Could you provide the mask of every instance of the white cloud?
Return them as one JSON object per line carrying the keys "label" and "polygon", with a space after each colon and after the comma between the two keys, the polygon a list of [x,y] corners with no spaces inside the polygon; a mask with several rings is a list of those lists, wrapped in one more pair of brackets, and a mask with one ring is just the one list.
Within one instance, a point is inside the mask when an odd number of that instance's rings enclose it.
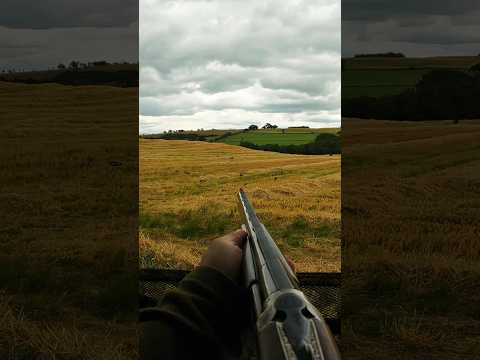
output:
{"label": "white cloud", "polygon": [[[322,123],[320,116],[305,116],[306,111],[325,116],[325,121],[332,125],[330,119],[335,118],[337,127],[340,121],[340,0],[234,1],[163,1],[149,0],[140,2],[140,97],[141,129],[146,129],[142,121],[149,121],[148,127],[152,129],[152,122],[160,121],[163,125],[176,119],[184,125],[193,120],[192,128],[206,127],[207,123],[219,128],[231,123],[224,115],[252,113],[257,119],[262,113],[265,120],[273,116],[280,121],[291,119]],[[248,118],[235,123],[239,128],[248,125]],[[208,121],[201,113],[209,116]]]}

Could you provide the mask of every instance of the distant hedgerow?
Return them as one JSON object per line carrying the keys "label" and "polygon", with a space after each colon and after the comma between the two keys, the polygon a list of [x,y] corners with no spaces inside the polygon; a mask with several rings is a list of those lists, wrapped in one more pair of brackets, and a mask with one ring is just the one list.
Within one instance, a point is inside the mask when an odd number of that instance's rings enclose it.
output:
{"label": "distant hedgerow", "polygon": [[286,145],[273,144],[259,145],[244,141],[240,142],[240,146],[246,147],[251,149],[284,153],[297,154],[314,155],[337,154],[341,153],[340,139],[337,135],[329,133],[322,133],[317,136],[313,142],[305,144],[292,145],[294,144]]}

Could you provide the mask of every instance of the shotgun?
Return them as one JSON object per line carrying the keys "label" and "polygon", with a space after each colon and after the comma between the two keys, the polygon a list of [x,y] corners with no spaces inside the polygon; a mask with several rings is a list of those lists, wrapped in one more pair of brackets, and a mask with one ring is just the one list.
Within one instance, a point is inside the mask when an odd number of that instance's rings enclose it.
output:
{"label": "shotgun", "polygon": [[243,264],[243,280],[253,306],[253,318],[255,323],[256,339],[258,353],[261,360],[294,360],[337,360],[341,358],[334,338],[327,324],[322,316],[299,289],[298,279],[265,227],[258,218],[244,191],[240,189],[238,196],[238,200],[243,222],[242,228],[249,234],[245,246]]}

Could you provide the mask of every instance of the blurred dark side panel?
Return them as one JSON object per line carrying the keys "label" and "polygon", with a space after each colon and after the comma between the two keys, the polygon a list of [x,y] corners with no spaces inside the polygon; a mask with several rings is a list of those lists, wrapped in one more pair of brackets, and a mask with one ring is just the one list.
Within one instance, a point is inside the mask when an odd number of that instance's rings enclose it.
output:
{"label": "blurred dark side panel", "polygon": [[432,2],[361,1],[347,0],[342,2],[342,227],[343,241],[342,258],[343,286],[342,349],[345,359],[478,359],[480,352],[480,226],[480,108],[478,104],[480,93],[480,44],[478,19],[480,4],[469,1],[442,1]]}
{"label": "blurred dark side panel", "polygon": [[113,1],[54,1],[46,2],[24,1],[4,1],[0,6],[0,138],[1,145],[0,158],[0,288],[0,359],[133,359],[137,354],[136,315],[138,252],[137,232],[138,180],[138,3],[134,1]]}

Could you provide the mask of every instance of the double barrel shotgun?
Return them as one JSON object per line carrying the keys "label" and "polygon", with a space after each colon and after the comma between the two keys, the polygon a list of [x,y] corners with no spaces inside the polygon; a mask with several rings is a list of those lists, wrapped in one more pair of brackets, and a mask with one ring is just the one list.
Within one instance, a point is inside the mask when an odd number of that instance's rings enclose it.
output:
{"label": "double barrel shotgun", "polygon": [[260,221],[255,212],[244,191],[240,189],[238,196],[238,200],[243,222],[242,228],[248,233],[248,239],[245,245],[243,265],[244,281],[253,309],[252,313],[258,353],[261,360],[290,360],[294,359],[303,360],[337,360],[341,358],[334,338],[327,324],[322,316],[299,289],[299,283],[295,274],[265,227]]}

